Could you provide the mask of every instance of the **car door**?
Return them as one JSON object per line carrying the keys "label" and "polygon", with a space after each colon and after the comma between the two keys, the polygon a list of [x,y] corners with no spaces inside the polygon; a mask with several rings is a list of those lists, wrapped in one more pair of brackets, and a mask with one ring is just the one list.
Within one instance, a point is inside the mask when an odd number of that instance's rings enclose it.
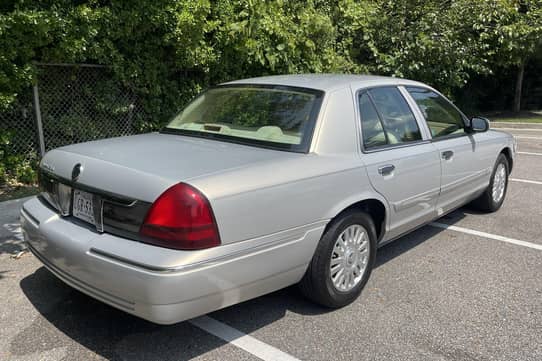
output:
{"label": "car door", "polygon": [[419,111],[425,120],[430,131],[433,143],[440,155],[441,167],[441,190],[437,206],[437,211],[439,215],[454,209],[468,201],[477,191],[486,187],[488,182],[492,164],[491,151],[486,151],[487,145],[479,140],[480,134],[469,132],[466,126],[466,117],[450,102],[440,94],[430,89],[422,87],[407,87],[406,89],[417,105]]}
{"label": "car door", "polygon": [[438,153],[425,132],[418,123],[410,107],[399,88],[394,86],[376,87],[357,91],[357,99],[362,139],[362,157],[372,186],[388,200],[390,212],[388,219],[386,237],[382,241],[390,240],[434,218],[440,185],[440,162]]}

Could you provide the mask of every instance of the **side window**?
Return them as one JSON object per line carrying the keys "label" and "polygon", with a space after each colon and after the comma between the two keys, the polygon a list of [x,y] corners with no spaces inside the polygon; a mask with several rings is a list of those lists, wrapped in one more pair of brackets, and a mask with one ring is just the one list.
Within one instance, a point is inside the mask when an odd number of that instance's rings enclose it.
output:
{"label": "side window", "polygon": [[396,87],[379,87],[361,93],[359,97],[359,102],[364,148],[369,149],[381,146],[399,144],[414,141],[421,140],[421,134],[417,122],[406,101],[400,92]]}
{"label": "side window", "polygon": [[465,126],[463,117],[459,111],[447,100],[438,94],[428,89],[413,87],[407,87],[407,90],[416,102],[422,113],[434,138],[458,134],[465,134]]}
{"label": "side window", "polygon": [[388,144],[388,142],[379,117],[376,110],[367,93],[361,93],[359,100],[360,113],[364,148],[368,149]]}
{"label": "side window", "polygon": [[396,87],[380,87],[369,90],[368,92],[374,104],[379,115],[389,143],[390,145],[420,140],[422,139],[418,125],[415,118],[406,101],[400,92]]}

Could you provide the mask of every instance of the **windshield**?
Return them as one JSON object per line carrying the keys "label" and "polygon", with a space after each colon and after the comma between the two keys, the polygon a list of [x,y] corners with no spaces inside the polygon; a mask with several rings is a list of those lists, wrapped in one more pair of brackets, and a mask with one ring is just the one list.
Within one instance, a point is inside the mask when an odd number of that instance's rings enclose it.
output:
{"label": "windshield", "polygon": [[233,85],[213,88],[201,94],[170,122],[163,131],[203,137],[207,137],[253,145],[301,152],[307,152],[309,147],[315,122],[320,106],[323,92],[310,89],[279,86]]}

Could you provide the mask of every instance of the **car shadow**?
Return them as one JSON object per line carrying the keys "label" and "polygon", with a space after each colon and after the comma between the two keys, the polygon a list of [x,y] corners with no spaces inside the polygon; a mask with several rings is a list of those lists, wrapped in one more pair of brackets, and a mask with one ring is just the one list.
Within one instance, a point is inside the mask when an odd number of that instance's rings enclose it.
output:
{"label": "car shadow", "polygon": [[[428,225],[423,227],[379,248],[375,267],[376,268],[386,263],[421,244],[436,235],[444,231],[443,229]],[[460,221],[468,215],[479,214],[481,213],[477,211],[466,207],[464,207],[448,214],[437,220],[439,222],[443,222],[452,225]]]}
{"label": "car shadow", "polygon": [[[188,360],[223,346],[226,342],[199,329],[187,321],[168,326],[156,325],[106,305],[71,288],[59,280],[46,269],[42,267],[20,281],[20,286],[25,295],[42,317],[37,317],[30,326],[20,332],[11,342],[10,353],[16,356],[45,352],[55,347],[67,347],[68,353],[79,359],[85,359],[79,354],[83,351],[93,353],[110,360],[155,360],[158,354],[161,360]],[[223,321],[242,319],[240,330],[248,334],[285,317],[287,312],[308,316],[315,316],[334,311],[305,300],[296,287],[292,286],[212,313],[210,316]],[[443,231],[437,227],[425,226],[379,249],[376,262],[377,268],[402,255]],[[443,221],[453,224],[472,212],[467,209],[461,209],[445,217]],[[38,343],[35,335],[40,335]]]}

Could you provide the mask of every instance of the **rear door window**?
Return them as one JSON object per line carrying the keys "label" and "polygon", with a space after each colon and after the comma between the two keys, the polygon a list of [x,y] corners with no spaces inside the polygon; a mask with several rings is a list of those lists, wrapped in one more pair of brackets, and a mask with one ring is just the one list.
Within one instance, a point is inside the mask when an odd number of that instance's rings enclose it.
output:
{"label": "rear door window", "polygon": [[362,92],[359,96],[359,102],[364,148],[369,149],[378,147],[395,145],[422,140],[421,133],[416,120],[408,104],[400,92],[396,87],[379,87]]}
{"label": "rear door window", "polygon": [[369,97],[368,93],[362,93],[359,99],[359,103],[361,120],[363,139],[364,148],[369,149],[380,146],[384,146],[388,144],[388,141],[379,116],[372,102]]}

